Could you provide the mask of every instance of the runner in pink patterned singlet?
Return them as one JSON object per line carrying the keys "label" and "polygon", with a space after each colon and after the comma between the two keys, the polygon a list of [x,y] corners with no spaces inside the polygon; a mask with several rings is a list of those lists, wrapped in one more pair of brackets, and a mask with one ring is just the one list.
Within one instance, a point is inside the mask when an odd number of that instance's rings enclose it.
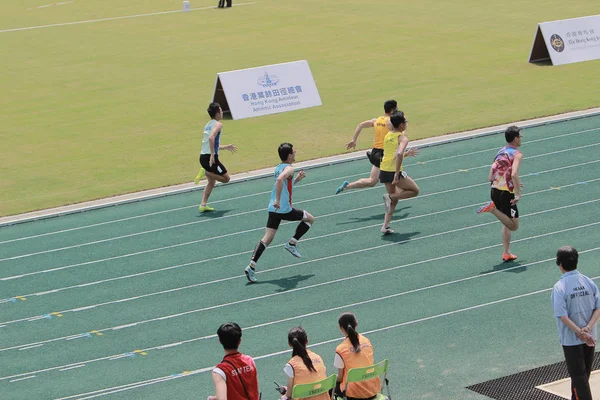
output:
{"label": "runner in pink patterned singlet", "polygon": [[517,149],[521,145],[522,137],[520,130],[517,126],[510,126],[505,132],[505,138],[508,144],[498,151],[490,170],[489,175],[489,180],[491,184],[491,201],[478,209],[477,214],[489,212],[498,218],[503,225],[502,234],[504,251],[501,259],[506,262],[516,260],[517,256],[510,252],[510,248],[511,232],[516,231],[519,226],[519,212],[517,207],[517,203],[520,199],[521,195],[521,186],[518,173],[518,170],[522,160],[522,153]]}

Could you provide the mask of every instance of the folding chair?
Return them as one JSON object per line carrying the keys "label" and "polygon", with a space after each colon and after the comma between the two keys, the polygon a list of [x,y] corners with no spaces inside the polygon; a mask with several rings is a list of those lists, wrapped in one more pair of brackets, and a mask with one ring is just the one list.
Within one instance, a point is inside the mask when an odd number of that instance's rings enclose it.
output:
{"label": "folding chair", "polygon": [[334,374],[320,381],[312,383],[294,385],[292,392],[292,399],[300,399],[313,397],[321,394],[326,393],[331,390],[330,399],[333,395],[333,390],[336,384],[337,376],[338,375]]}
{"label": "folding chair", "polygon": [[[348,370],[346,378],[346,385],[343,389],[344,396],[344,400],[348,400],[346,395],[349,383],[355,382],[359,382],[373,379],[383,375],[383,380],[381,385],[381,389],[373,400],[391,400],[391,397],[389,389],[389,382],[387,378],[387,371],[389,360],[385,358],[385,360],[370,366],[358,368],[353,368]],[[387,397],[383,394],[384,384],[387,390]]]}

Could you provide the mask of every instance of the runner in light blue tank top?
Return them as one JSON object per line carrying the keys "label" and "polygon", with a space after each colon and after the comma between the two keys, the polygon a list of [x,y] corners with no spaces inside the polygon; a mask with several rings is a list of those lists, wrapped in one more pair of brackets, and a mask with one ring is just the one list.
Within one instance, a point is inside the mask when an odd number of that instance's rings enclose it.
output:
{"label": "runner in light blue tank top", "polygon": [[208,200],[216,182],[227,183],[231,180],[226,168],[219,159],[219,149],[228,150],[234,153],[238,150],[234,144],[221,145],[220,141],[223,125],[221,121],[223,117],[223,111],[221,107],[218,103],[210,103],[207,111],[211,119],[204,127],[202,145],[199,160],[201,167],[194,180],[196,185],[205,175],[208,182],[203,190],[202,199],[198,210],[203,213],[206,212],[214,211],[214,208],[208,205]]}
{"label": "runner in light blue tank top", "polygon": [[285,246],[286,250],[296,257],[301,257],[296,246],[297,242],[310,228],[314,221],[314,217],[304,210],[296,209],[292,207],[292,196],[295,185],[303,179],[306,175],[304,171],[300,170],[294,179],[294,168],[292,164],[295,160],[296,151],[291,143],[282,143],[277,150],[282,163],[275,168],[274,177],[274,185],[272,190],[268,207],[269,214],[264,236],[255,248],[250,262],[244,271],[249,282],[253,283],[257,282],[255,271],[256,263],[266,248],[274,238],[281,221],[300,221],[297,227],[294,235]]}
{"label": "runner in light blue tank top", "polygon": [[[218,121],[214,119],[212,119],[205,125],[202,143],[202,147],[201,154],[211,154],[209,138],[213,128]],[[214,155],[218,155],[219,148],[220,144],[220,137],[222,132],[222,128],[217,134],[214,140]]]}
{"label": "runner in light blue tank top", "polygon": [[281,193],[280,198],[280,207],[276,210],[273,205],[276,199],[276,184],[278,176],[291,164],[283,163],[277,166],[274,173],[274,180],[275,180],[268,207],[268,212],[275,212],[281,214],[285,214],[289,213],[292,209],[292,194],[294,186],[294,181],[292,176],[285,179]]}

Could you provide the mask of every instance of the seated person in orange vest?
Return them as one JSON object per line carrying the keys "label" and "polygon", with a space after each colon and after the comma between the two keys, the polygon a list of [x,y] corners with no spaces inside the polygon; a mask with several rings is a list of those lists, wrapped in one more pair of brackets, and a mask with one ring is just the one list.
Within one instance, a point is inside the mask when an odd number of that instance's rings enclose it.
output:
{"label": "seated person in orange vest", "polygon": [[[356,332],[358,321],[353,313],[348,312],[342,314],[339,318],[338,322],[340,330],[346,337],[342,343],[337,346],[335,356],[334,365],[338,370],[338,385],[336,385],[335,395],[342,397],[344,388],[346,387],[346,377],[349,369],[369,366],[375,364],[372,345],[368,339],[362,335]],[[374,398],[380,390],[380,382],[379,377],[370,380],[359,382],[353,382],[349,384],[346,393],[348,400],[361,400]]]}
{"label": "seated person in orange vest", "polygon": [[[327,378],[326,368],[321,357],[317,354],[306,348],[308,341],[307,335],[304,329],[300,327],[295,327],[290,330],[288,334],[288,345],[293,348],[291,360],[285,365],[284,369],[287,379],[286,395],[282,396],[282,399],[291,399],[292,389],[296,384],[302,384],[315,382]],[[311,398],[309,400],[331,400],[327,392]]]}
{"label": "seated person in orange vest", "polygon": [[219,327],[217,334],[224,349],[225,355],[221,362],[212,370],[212,376],[216,394],[215,396],[208,396],[207,400],[259,400],[260,396],[258,386],[257,373],[255,363],[251,357],[238,352],[238,348],[241,342],[242,331],[238,324],[234,323],[225,323]]}

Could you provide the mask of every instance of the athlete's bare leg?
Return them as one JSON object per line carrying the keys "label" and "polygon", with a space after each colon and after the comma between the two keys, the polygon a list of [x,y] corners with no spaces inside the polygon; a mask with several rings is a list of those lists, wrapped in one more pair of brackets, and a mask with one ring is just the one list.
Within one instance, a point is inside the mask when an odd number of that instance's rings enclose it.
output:
{"label": "athlete's bare leg", "polygon": [[206,171],[205,173],[208,182],[206,186],[203,191],[201,206],[206,206],[207,203],[213,189],[217,181],[223,183],[227,183],[230,181],[230,177],[228,173],[221,175]]}
{"label": "athlete's bare leg", "polygon": [[380,170],[378,167],[372,166],[371,172],[369,178],[362,178],[349,184],[346,188],[349,189],[356,189],[361,188],[372,187],[376,186],[379,180],[379,174]]}

